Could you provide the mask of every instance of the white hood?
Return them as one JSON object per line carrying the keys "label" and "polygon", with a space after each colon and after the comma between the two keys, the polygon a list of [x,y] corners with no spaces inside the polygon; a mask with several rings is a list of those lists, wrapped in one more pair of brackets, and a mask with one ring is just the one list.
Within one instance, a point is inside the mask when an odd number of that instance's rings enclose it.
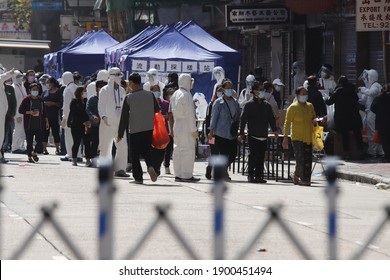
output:
{"label": "white hood", "polygon": [[64,72],[62,76],[62,80],[65,86],[69,85],[72,82],[74,82],[73,74],[71,72],[67,71],[68,72]]}
{"label": "white hood", "polygon": [[[15,84],[22,85],[23,83],[23,75],[19,70],[15,70],[13,75],[12,76],[12,82]],[[17,79],[18,76],[21,76],[21,79]]]}
{"label": "white hood", "polygon": [[109,75],[108,71],[103,69],[104,70],[100,70],[97,75],[97,79],[95,80],[99,81],[103,81],[108,82],[109,76]]}
{"label": "white hood", "polygon": [[368,78],[366,87],[369,88],[376,82],[378,81],[378,72],[376,70],[372,69],[371,69],[367,71],[367,78]]}
{"label": "white hood", "polygon": [[178,82],[179,88],[182,88],[188,91],[188,93],[191,89],[191,84],[192,80],[191,79],[191,75],[189,74],[181,74],[179,77]]}

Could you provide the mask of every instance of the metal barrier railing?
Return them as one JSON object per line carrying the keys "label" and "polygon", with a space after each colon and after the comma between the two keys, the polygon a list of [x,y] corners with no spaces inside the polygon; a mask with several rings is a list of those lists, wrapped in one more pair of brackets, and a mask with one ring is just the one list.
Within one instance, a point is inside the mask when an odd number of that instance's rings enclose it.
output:
{"label": "metal barrier railing", "polygon": [[[114,238],[113,217],[113,197],[115,190],[113,183],[113,169],[111,160],[100,164],[99,171],[99,185],[98,189],[99,203],[99,259],[113,259],[113,242]],[[219,260],[225,259],[224,228],[224,197],[227,187],[223,178],[225,174],[227,159],[221,155],[212,159],[215,180],[213,188],[214,204],[214,259]],[[250,240],[237,255],[236,259],[240,260],[245,259],[258,240],[262,237],[266,230],[271,224],[276,222],[305,259],[313,259],[312,255],[303,245],[281,216],[282,205],[278,204],[268,207],[269,215]],[[133,248],[129,252],[123,259],[133,259],[145,244],[160,222],[164,222],[192,259],[196,260],[201,259],[169,216],[170,204],[160,204],[155,207],[157,215]],[[335,159],[328,159],[326,175],[328,184],[326,190],[328,201],[328,243],[329,259],[337,260],[337,231],[336,200],[338,191],[336,183],[337,163]],[[33,239],[40,231],[44,224],[49,223],[68,247],[77,259],[85,259],[63,228],[57,221],[53,214],[58,205],[54,204],[41,208],[42,218],[15,252],[11,255],[10,259],[19,259],[28,248]],[[387,222],[390,222],[390,205],[385,208],[385,215],[370,233],[361,247],[352,255],[351,259],[360,259],[369,246],[383,229]],[[3,237],[0,230],[0,258],[2,251]],[[0,180],[0,202],[3,189]],[[0,229],[2,228],[2,220],[0,220]],[[0,211],[0,219],[2,216]]]}

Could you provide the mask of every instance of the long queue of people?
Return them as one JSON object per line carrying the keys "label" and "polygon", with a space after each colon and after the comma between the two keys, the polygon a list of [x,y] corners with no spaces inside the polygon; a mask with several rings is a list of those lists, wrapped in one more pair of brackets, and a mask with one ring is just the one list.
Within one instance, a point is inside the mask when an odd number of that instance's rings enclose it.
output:
{"label": "long queue of people", "polygon": [[[6,99],[2,104],[4,114],[0,131],[5,133],[4,150],[10,150],[14,153],[26,153],[29,162],[38,163],[40,154],[46,155],[50,135],[54,136],[55,155],[62,155],[61,160],[70,161],[75,167],[86,157],[85,166],[97,166],[98,158],[115,157],[115,176],[127,177],[132,169],[135,184],[143,184],[143,173],[140,161],[141,155],[145,162],[151,180],[156,181],[164,164],[166,174],[170,174],[170,160],[173,153],[173,160],[175,180],[181,182],[196,182],[200,179],[193,176],[195,157],[195,142],[199,135],[196,124],[194,103],[191,92],[194,81],[189,74],[169,74],[167,83],[160,82],[158,70],[152,68],[147,73],[147,80],[142,86],[140,73],[132,73],[125,81],[119,68],[98,71],[90,77],[84,78],[78,73],[65,72],[61,78],[61,84],[47,74],[37,75],[31,69],[24,74],[17,70],[6,71],[1,66],[1,98]],[[280,79],[275,79],[271,82],[262,77],[261,68],[246,76],[246,87],[238,94],[234,89],[233,81],[225,77],[223,68],[218,66],[213,69],[213,77],[216,82],[206,116],[207,141],[210,146],[212,155],[221,154],[228,158],[228,166],[236,159],[237,144],[247,141],[249,149],[248,168],[248,183],[266,183],[264,176],[264,157],[270,132],[277,138],[283,132],[282,148],[288,149],[290,140],[293,148],[296,162],[296,171],[289,176],[294,184],[311,185],[312,147],[312,128],[318,124],[333,128],[341,136],[346,158],[349,151],[349,134],[353,132],[358,150],[371,156],[384,156],[385,161],[389,161],[389,88],[377,84],[378,75],[375,70],[364,71],[360,78],[366,86],[357,89],[342,75],[336,83],[331,73],[331,66],[323,64],[319,78],[315,75],[307,77],[301,63],[295,62],[292,66],[294,73],[292,89],[294,100],[287,106],[281,93],[284,85]],[[154,115],[160,111],[165,119],[170,142],[165,149],[154,148],[151,143],[154,125]],[[364,151],[361,132],[363,123],[368,135],[368,150]],[[373,142],[374,129],[378,130],[382,145]],[[212,179],[212,166],[208,164],[205,175],[207,179]],[[282,125],[280,121],[282,107],[288,107]],[[231,180],[226,167],[225,180]],[[6,162],[2,154],[0,162]],[[1,142],[4,136],[0,134]]]}

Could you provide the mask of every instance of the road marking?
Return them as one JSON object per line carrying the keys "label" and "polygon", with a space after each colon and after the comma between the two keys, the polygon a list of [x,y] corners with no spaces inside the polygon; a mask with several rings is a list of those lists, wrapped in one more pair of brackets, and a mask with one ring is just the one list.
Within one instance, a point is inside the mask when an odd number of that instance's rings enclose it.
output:
{"label": "road marking", "polygon": [[264,211],[267,210],[267,207],[259,206],[252,206],[252,208]]}
{"label": "road marking", "polygon": [[65,257],[60,255],[58,256],[53,256],[51,257],[55,260],[69,260]]}
{"label": "road marking", "polygon": [[[369,244],[368,247],[370,249],[378,249],[381,248],[377,246],[372,244]],[[363,242],[359,241],[355,241],[355,243],[359,245],[363,245]]]}
{"label": "road marking", "polygon": [[22,219],[22,217],[17,214],[9,214],[9,217],[18,219]]}
{"label": "road marking", "polygon": [[298,221],[297,223],[304,226],[312,226],[315,224],[304,222]]}

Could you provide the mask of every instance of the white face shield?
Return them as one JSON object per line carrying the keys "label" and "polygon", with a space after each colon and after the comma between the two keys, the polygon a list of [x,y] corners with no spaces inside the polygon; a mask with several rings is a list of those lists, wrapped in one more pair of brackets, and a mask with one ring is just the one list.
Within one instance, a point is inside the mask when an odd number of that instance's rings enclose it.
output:
{"label": "white face shield", "polygon": [[363,81],[366,87],[368,86],[368,70],[364,69],[363,71],[358,78],[358,80],[359,80]]}
{"label": "white face shield", "polygon": [[120,85],[123,75],[120,71],[113,71],[109,73],[110,80],[113,80],[116,84]]}
{"label": "white face shield", "polygon": [[147,77],[149,82],[151,86],[157,85],[158,84],[158,80],[157,73],[147,73]]}
{"label": "white face shield", "polygon": [[213,69],[212,80],[222,81],[225,77],[225,73],[223,68],[219,66],[218,66]]}

